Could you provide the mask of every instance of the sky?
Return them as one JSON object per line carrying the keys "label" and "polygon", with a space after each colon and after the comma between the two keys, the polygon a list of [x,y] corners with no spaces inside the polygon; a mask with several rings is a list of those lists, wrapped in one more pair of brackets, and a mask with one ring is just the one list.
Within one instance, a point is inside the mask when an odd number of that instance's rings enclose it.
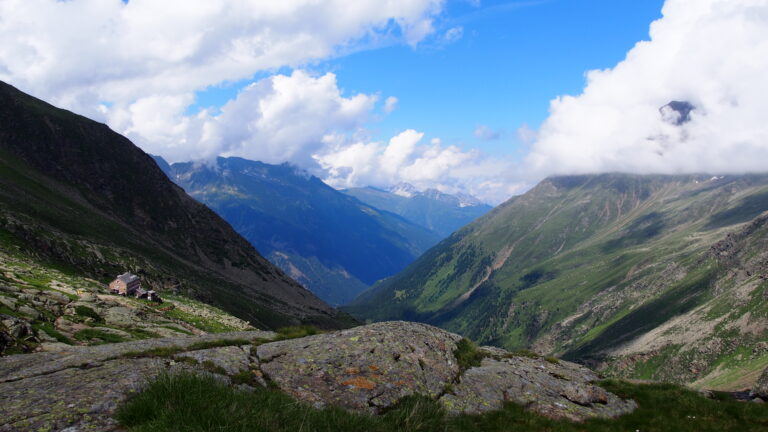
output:
{"label": "sky", "polygon": [[[768,159],[768,97],[768,0],[355,0],[223,0],[215,2],[200,0],[0,0],[0,79],[51,103],[107,124],[147,151],[173,162],[194,160],[210,163],[218,156],[238,156],[270,163],[292,163],[338,188],[367,186],[386,187],[402,182],[452,193],[470,193],[494,205],[526,190],[546,176],[617,171],[640,173],[706,172],[715,174],[765,171]],[[685,123],[659,108],[674,100],[690,102],[694,109]]]}

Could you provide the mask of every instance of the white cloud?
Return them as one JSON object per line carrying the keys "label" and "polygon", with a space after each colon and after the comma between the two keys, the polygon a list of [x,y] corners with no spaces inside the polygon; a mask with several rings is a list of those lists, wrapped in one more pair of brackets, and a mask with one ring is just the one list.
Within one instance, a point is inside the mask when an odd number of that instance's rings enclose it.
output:
{"label": "white cloud", "polygon": [[386,113],[390,113],[394,111],[396,109],[398,101],[399,101],[397,97],[391,96],[385,100],[384,108],[384,112]]}
{"label": "white cloud", "polygon": [[485,125],[478,125],[474,131],[474,136],[480,139],[489,141],[498,139],[500,137],[500,133],[496,131]]}
{"label": "white cloud", "polygon": [[[375,0],[283,0],[275,2],[255,0],[132,0],[126,4],[120,0],[1,0],[0,8],[0,79],[53,103],[102,120],[111,106],[123,111],[145,98],[157,98],[150,101],[171,119],[184,111],[169,112],[182,99],[188,102],[195,92],[217,84],[250,78],[255,73],[285,66],[294,67],[355,50],[355,46],[375,46],[377,40],[400,41],[415,45],[433,32],[433,19],[440,13],[444,0],[389,0],[385,3]],[[136,131],[151,127],[144,125],[123,125]]]}
{"label": "white cloud", "polygon": [[457,41],[463,37],[464,30],[462,26],[457,26],[449,29],[445,32],[444,36],[445,43],[452,43]]}
{"label": "white cloud", "polygon": [[[766,170],[768,158],[768,123],[764,120],[768,107],[768,27],[768,3],[764,0],[667,0],[663,10],[663,17],[651,25],[650,41],[638,43],[621,63],[612,69],[589,72],[587,86],[579,97],[563,96],[552,102],[550,116],[542,126],[532,152],[527,159],[530,172],[538,174],[622,171],[649,173],[705,172],[722,173]],[[696,106],[689,121],[679,126],[665,119],[658,109],[673,100],[687,101]]]}
{"label": "white cloud", "polygon": [[517,130],[517,134],[518,140],[522,143],[526,145],[532,144],[536,140],[537,136],[537,131],[533,129],[527,124],[522,124]]}
{"label": "white cloud", "polygon": [[111,109],[109,123],[122,127],[128,137],[141,144],[146,151],[163,156],[171,161],[182,161],[212,158],[219,155],[244,157],[271,163],[292,162],[307,169],[315,165],[312,155],[324,147],[323,136],[338,132],[354,132],[370,117],[378,96],[362,94],[345,97],[337,85],[336,76],[331,73],[316,77],[298,69],[290,75],[276,75],[256,82],[246,87],[232,100],[225,104],[216,116],[205,111],[193,116],[184,116],[178,113],[189,103],[182,98],[169,99],[158,97],[144,97],[124,109]]}
{"label": "white cloud", "polygon": [[325,142],[327,148],[313,155],[320,168],[319,174],[328,183],[337,188],[357,187],[371,185],[384,187],[403,182],[411,183],[419,189],[435,188],[448,193],[464,192],[473,194],[488,202],[498,203],[508,198],[510,194],[506,177],[510,163],[502,158],[490,158],[477,151],[464,151],[456,146],[444,146],[438,138],[431,139],[429,144],[423,144],[424,134],[413,130],[406,130],[390,139],[387,143],[358,141],[350,142],[341,136],[327,136]]}

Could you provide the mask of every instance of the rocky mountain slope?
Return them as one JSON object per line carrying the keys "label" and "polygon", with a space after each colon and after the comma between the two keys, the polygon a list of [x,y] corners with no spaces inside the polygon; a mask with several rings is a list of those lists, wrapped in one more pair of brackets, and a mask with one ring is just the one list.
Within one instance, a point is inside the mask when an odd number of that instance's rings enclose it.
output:
{"label": "rocky mountain slope", "polygon": [[488,212],[492,207],[469,195],[449,195],[433,189],[421,191],[409,184],[404,183],[395,186],[386,191],[371,187],[346,189],[341,191],[373,207],[397,214],[412,222],[435,232],[442,238],[446,238],[455,231]]}
{"label": "rocky mountain slope", "polygon": [[254,329],[251,325],[216,308],[181,296],[165,293],[162,303],[111,294],[105,285],[95,280],[70,274],[52,267],[43,267],[20,254],[0,252],[0,356],[37,351],[69,349],[69,347],[166,337],[237,331]]}
{"label": "rocky mountain slope", "polygon": [[37,261],[63,266],[67,271],[104,282],[127,270],[140,275],[147,285],[159,291],[178,291],[219,306],[241,318],[265,328],[307,322],[326,327],[345,326],[345,320],[334,310],[272,265],[215,213],[188,196],[168,179],[151,158],[126,139],[104,125],[55,107],[27,95],[4,83],[0,83],[0,238],[6,251],[13,247]]}
{"label": "rocky mountain slope", "polygon": [[113,416],[118,405],[128,396],[162,373],[183,371],[211,375],[223,382],[236,385],[245,391],[257,386],[271,386],[315,407],[335,406],[366,413],[379,413],[393,406],[405,396],[419,394],[437,400],[451,413],[481,413],[500,409],[505,402],[514,402],[544,416],[580,421],[595,417],[614,417],[633,411],[637,406],[633,400],[625,400],[593,383],[598,378],[593,372],[577,364],[510,353],[496,348],[480,348],[480,364],[461,369],[457,356],[461,337],[427,325],[402,322],[389,322],[297,339],[271,342],[277,335],[270,332],[253,331],[201,336],[156,339],[21,355],[0,358],[0,430],[113,430],[117,426]]}
{"label": "rocky mountain slope", "polygon": [[513,198],[434,247],[404,271],[363,294],[349,309],[360,317],[375,320],[412,319],[435,324],[487,343],[511,349],[526,347],[595,365],[618,376],[676,381],[721,388],[747,386],[768,363],[768,222],[768,176],[645,176],[608,174],[549,178],[525,195]]}
{"label": "rocky mountain slope", "polygon": [[271,261],[324,300],[332,304],[345,304],[370,285],[401,270],[427,249],[439,241],[438,235],[391,213],[367,205],[330,187],[317,178],[288,165],[271,165],[239,158],[218,158],[215,165],[188,163],[165,164],[161,159],[158,164],[165,168],[170,178],[195,198],[212,208]]}

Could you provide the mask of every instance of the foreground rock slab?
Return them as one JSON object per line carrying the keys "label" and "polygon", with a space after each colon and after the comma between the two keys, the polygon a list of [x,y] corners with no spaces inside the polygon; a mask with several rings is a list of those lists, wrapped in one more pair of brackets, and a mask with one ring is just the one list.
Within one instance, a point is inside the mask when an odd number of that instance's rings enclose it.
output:
{"label": "foreground rock slab", "polygon": [[269,379],[284,391],[298,399],[318,406],[333,405],[359,411],[377,412],[381,409],[391,406],[407,395],[420,394],[437,398],[449,383],[453,382],[459,374],[459,368],[453,353],[461,337],[427,325],[407,322],[384,322],[332,333],[266,344],[258,347],[257,355],[261,363],[261,369]]}
{"label": "foreground rock slab", "polygon": [[598,386],[589,383],[597,378],[591,371],[579,365],[562,361],[552,363],[546,360],[526,357],[510,357],[498,359],[488,358],[483,360],[481,366],[468,369],[461,377],[451,391],[440,398],[440,402],[452,413],[478,414],[502,408],[504,402],[513,402],[524,406],[528,409],[551,418],[581,421],[593,417],[614,417],[631,412],[637,407],[635,401],[625,401]]}
{"label": "foreground rock slab", "polygon": [[542,358],[515,355],[499,348],[485,347],[480,350],[486,357],[480,366],[461,372],[454,354],[460,336],[429,325],[406,322],[384,322],[329,334],[266,344],[258,347],[257,353],[263,373],[282,390],[300,400],[319,406],[333,405],[357,411],[377,413],[392,406],[406,395],[421,394],[438,400],[453,414],[478,414],[499,409],[508,401],[520,404],[530,410],[552,418],[581,421],[594,417],[615,417],[632,411],[637,407],[633,401],[626,401],[592,383],[599,378],[594,372],[580,365],[563,361],[548,361]]}
{"label": "foreground rock slab", "polygon": [[215,366],[234,371],[248,358],[245,351],[237,345],[189,352],[191,359],[199,358],[201,364],[175,361],[171,357],[126,358],[131,355],[154,349],[189,349],[200,343],[274,338],[273,332],[251,331],[188,337],[154,339],[88,347],[63,346],[61,351],[17,355],[0,358],[0,431],[56,431],[68,428],[72,431],[107,431],[116,429],[117,425],[112,417],[118,405],[132,393],[137,391],[160,373],[184,370],[209,373],[203,362],[210,361]]}
{"label": "foreground rock slab", "polygon": [[178,371],[213,374],[228,383],[241,382],[243,375],[252,376],[250,386],[273,385],[297,399],[318,406],[336,406],[359,412],[380,413],[407,396],[417,394],[440,401],[449,412],[475,414],[501,408],[506,401],[515,402],[543,415],[580,421],[594,417],[613,417],[632,411],[636,403],[623,400],[592,383],[599,378],[588,369],[573,363],[518,356],[497,348],[482,348],[484,358],[480,366],[461,371],[455,356],[459,336],[429,325],[406,322],[385,322],[305,338],[258,344],[276,337],[275,333],[254,331],[146,340],[88,347],[58,346],[59,350],[0,358],[0,432],[57,430],[108,431],[118,427],[113,418],[117,406],[160,373]]}

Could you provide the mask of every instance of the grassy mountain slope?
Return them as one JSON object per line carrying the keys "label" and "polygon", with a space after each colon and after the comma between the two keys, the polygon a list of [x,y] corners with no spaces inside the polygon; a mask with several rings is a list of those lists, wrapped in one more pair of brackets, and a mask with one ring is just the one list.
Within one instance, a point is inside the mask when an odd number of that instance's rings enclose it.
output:
{"label": "grassy mountain slope", "polygon": [[438,233],[443,239],[455,231],[491,210],[491,206],[473,200],[471,203],[465,203],[459,197],[441,193],[435,190],[415,193],[411,196],[403,196],[370,187],[364,188],[353,188],[342,191],[346,194],[352,196],[373,207],[397,214],[410,221]]}
{"label": "grassy mountain slope", "polygon": [[[765,275],[767,271],[763,212],[768,210],[768,176],[737,176],[717,178],[706,176],[644,176],[610,174],[549,178],[523,196],[512,199],[440,243],[404,271],[360,296],[349,309],[362,317],[376,320],[403,318],[426,321],[480,340],[512,349],[527,347],[593,363],[619,375],[680,381],[713,380],[739,368],[745,375],[768,363],[768,325]],[[741,240],[727,259],[712,250],[735,236]],[[695,336],[695,343],[676,343]],[[684,359],[696,359],[693,367]],[[670,366],[668,358],[680,359]]]}
{"label": "grassy mountain slope", "polygon": [[345,304],[370,285],[401,270],[438,241],[437,235],[396,215],[373,208],[328,186],[316,177],[307,175],[288,165],[271,165],[239,158],[219,158],[215,167],[191,163],[176,163],[168,167],[171,178],[191,195],[212,208],[225,219],[241,234],[272,261],[323,299],[333,304]]}
{"label": "grassy mountain slope", "polygon": [[128,269],[142,276],[146,284],[160,291],[179,291],[216,305],[260,327],[268,328],[305,322],[331,327],[344,325],[337,312],[296,283],[258,254],[252,246],[212,211],[188,196],[168,179],[151,158],[127,140],[104,125],[55,107],[20,92],[7,84],[0,83],[0,235],[21,246],[21,252],[40,261],[64,267],[75,273],[105,282]]}

